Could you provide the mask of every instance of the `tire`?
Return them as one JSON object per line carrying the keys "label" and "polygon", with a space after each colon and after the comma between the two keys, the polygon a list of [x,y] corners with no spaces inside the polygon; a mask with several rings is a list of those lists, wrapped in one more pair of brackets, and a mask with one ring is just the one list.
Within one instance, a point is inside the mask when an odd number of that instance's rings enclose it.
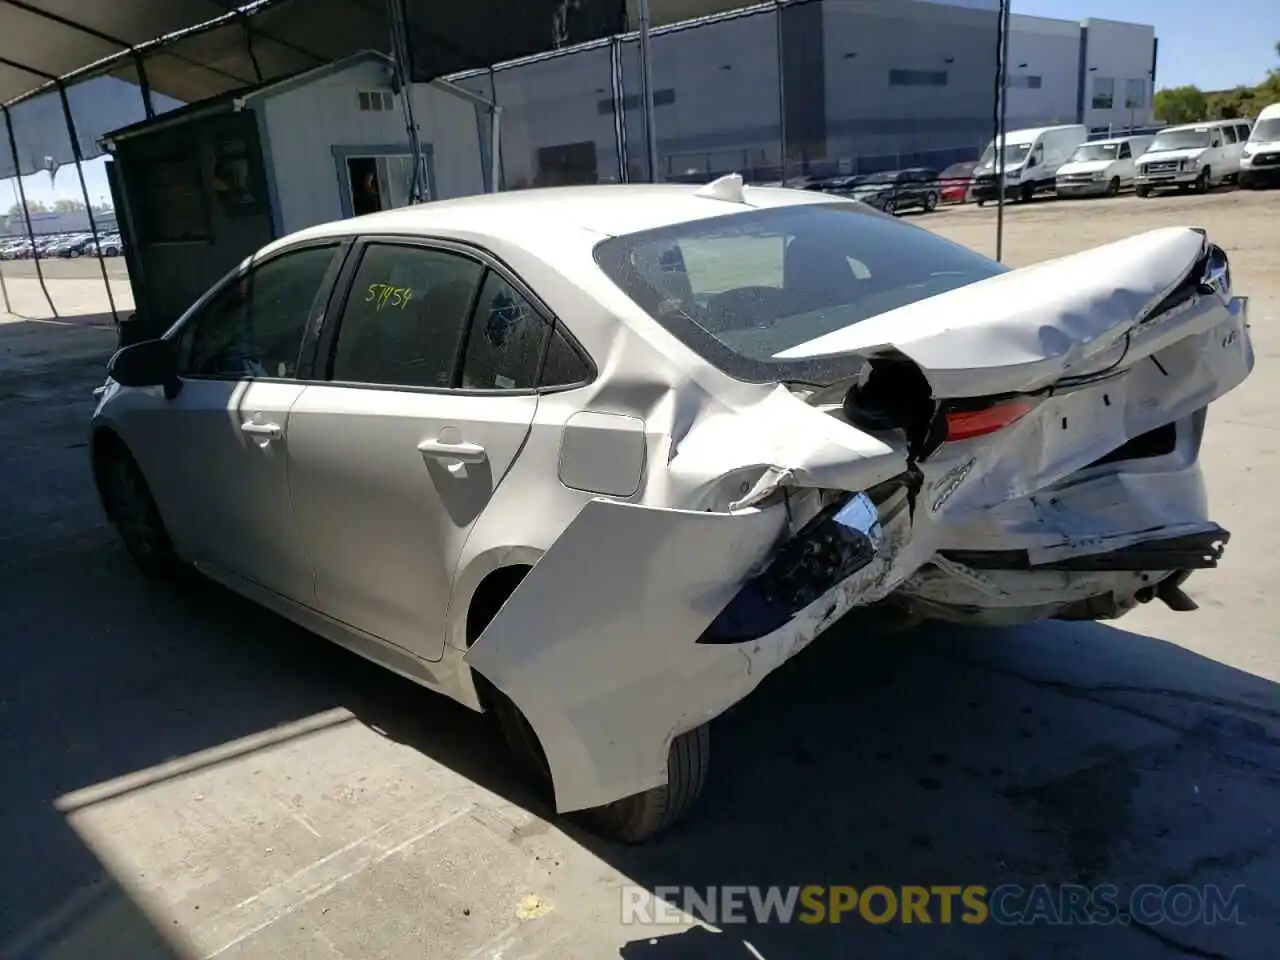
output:
{"label": "tire", "polygon": [[882,211],[889,215],[896,215],[896,210],[897,206],[894,199],[890,198],[883,202]]}
{"label": "tire", "polygon": [[930,192],[925,195],[922,205],[923,212],[930,213],[934,211],[938,205],[939,199],[937,194]]}
{"label": "tire", "polygon": [[984,199],[976,199],[976,204],[979,208],[984,207],[986,202]]}
{"label": "tire", "polygon": [[[639,844],[654,839],[684,817],[694,805],[707,779],[710,740],[708,723],[673,739],[668,758],[668,783],[602,806],[570,815],[591,833],[604,839],[627,844]],[[517,707],[502,693],[490,687],[489,692],[499,727],[505,740],[523,769],[543,796],[553,794],[550,767],[534,731]]]}
{"label": "tire", "polygon": [[1022,203],[1029,203],[1033,200],[1035,189],[1034,184],[1026,183],[1021,186],[1019,194],[1019,198]]}
{"label": "tire", "polygon": [[1201,194],[1208,193],[1212,185],[1211,172],[1211,168],[1206,166],[1197,177],[1194,186],[1194,191]]}
{"label": "tire", "polygon": [[668,760],[668,783],[619,800],[605,806],[583,812],[580,819],[587,828],[597,835],[626,844],[639,844],[656,838],[684,817],[694,805],[706,783],[709,761],[710,735],[709,724],[704,724],[675,738],[671,744]]}
{"label": "tire", "polygon": [[124,446],[116,441],[102,454],[94,468],[103,505],[126,550],[143,573],[155,579],[171,580],[186,568],[176,554],[160,513],[140,468]]}
{"label": "tire", "polygon": [[1120,191],[1120,182],[1119,178],[1113,178],[1108,185],[1106,195],[1109,197],[1116,197]]}
{"label": "tire", "polygon": [[1146,198],[1150,196],[1151,192],[1150,187],[1145,185],[1137,185],[1135,188],[1135,195],[1140,198]]}

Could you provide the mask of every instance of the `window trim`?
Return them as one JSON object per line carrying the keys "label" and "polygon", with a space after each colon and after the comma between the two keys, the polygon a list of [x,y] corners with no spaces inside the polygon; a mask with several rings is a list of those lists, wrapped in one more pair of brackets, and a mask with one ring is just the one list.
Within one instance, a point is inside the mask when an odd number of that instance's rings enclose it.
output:
{"label": "window trim", "polygon": [[[492,252],[478,246],[454,239],[420,234],[379,233],[362,235],[355,239],[324,316],[318,326],[317,344],[309,366],[310,382],[335,387],[460,396],[510,397],[558,393],[587,386],[599,377],[599,369],[594,360],[570,329],[514,270]],[[558,331],[582,363],[588,374],[587,378],[574,383],[529,388],[491,389],[374,383],[333,379],[332,370],[346,307],[354,287],[354,279],[368,247],[387,245],[418,248],[457,255],[475,262],[483,269],[461,330],[450,370],[450,384],[459,383],[465,353],[487,272],[495,272],[526,300],[553,335]],[[540,376],[552,341],[549,336],[540,361]]]}
{"label": "window trim", "polygon": [[182,381],[308,383],[314,351],[312,342],[329,307],[352,246],[352,237],[339,235],[300,241],[273,251],[270,255],[239,264],[208,289],[160,338],[175,345],[189,326],[198,322],[209,306],[231,285],[249,274],[289,254],[316,248],[333,247],[335,253],[311,308],[299,347],[296,377],[259,377],[247,376],[178,374]]}

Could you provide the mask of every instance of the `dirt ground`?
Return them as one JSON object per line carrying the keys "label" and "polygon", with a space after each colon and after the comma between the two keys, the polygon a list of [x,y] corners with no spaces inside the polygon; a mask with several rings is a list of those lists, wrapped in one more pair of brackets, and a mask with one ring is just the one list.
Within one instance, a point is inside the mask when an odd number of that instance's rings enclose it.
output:
{"label": "dirt ground", "polygon": [[[1237,290],[1249,294],[1258,371],[1211,411],[1203,459],[1218,520],[1235,534],[1221,568],[1191,578],[1195,614],[1148,606],[1113,624],[1052,624],[1016,631],[929,627],[898,638],[866,637],[841,624],[714,725],[713,779],[694,817],[664,843],[633,850],[602,844],[557,820],[514,779],[505,751],[484,721],[210,586],[174,592],[145,584],[118,548],[95,503],[85,460],[85,422],[113,335],[88,323],[0,323],[0,936],[0,957],[62,960],[524,958],[1011,958],[1272,958],[1280,918],[1280,660],[1275,545],[1280,543],[1280,391],[1267,368],[1280,346],[1280,193],[1221,192],[1207,196],[1036,203],[1007,209],[1005,259],[1026,264],[1169,223],[1202,226],[1230,252]],[[1116,922],[1109,925],[870,923],[851,913],[841,924],[625,925],[625,888],[726,885],[1110,885],[1125,895],[1141,884],[1235,892],[1238,922]],[[912,220],[990,254],[994,209],[960,208]]]}

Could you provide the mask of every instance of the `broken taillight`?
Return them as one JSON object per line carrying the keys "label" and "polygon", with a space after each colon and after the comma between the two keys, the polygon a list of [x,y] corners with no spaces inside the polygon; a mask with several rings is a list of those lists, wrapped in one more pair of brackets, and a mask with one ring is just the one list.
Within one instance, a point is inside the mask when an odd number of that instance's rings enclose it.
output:
{"label": "broken taillight", "polygon": [[952,409],[945,412],[946,440],[950,442],[966,440],[988,435],[1008,427],[1019,421],[1036,407],[1037,401],[1028,397],[999,401],[978,409],[960,410]]}

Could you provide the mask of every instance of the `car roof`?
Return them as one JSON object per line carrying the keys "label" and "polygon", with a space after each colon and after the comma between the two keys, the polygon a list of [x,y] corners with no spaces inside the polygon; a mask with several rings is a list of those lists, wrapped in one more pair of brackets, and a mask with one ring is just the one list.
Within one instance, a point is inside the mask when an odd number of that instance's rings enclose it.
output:
{"label": "car roof", "polygon": [[817,203],[845,202],[824,194],[783,187],[743,187],[743,203],[697,195],[701,184],[630,184],[537,188],[435,201],[318,225],[284,237],[262,252],[303,240],[378,234],[437,236],[476,235],[496,237],[527,245],[552,232],[570,230],[605,238],[758,208]]}

